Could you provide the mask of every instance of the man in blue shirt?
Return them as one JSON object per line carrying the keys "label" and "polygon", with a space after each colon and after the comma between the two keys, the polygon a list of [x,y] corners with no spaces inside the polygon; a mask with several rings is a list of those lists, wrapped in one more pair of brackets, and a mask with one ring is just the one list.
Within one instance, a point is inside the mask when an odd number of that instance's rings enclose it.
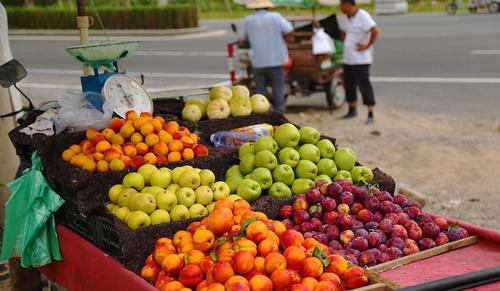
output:
{"label": "man in blue shirt", "polygon": [[268,0],[250,0],[247,4],[247,8],[254,9],[257,11],[244,19],[244,27],[243,38],[249,41],[251,49],[251,60],[254,72],[257,93],[267,96],[267,81],[271,81],[273,92],[275,109],[280,112],[285,112],[284,89],[284,74],[283,65],[287,62],[288,54],[285,38],[291,36],[293,32],[293,28],[290,22],[286,21],[278,12],[269,12],[267,9],[275,6]]}

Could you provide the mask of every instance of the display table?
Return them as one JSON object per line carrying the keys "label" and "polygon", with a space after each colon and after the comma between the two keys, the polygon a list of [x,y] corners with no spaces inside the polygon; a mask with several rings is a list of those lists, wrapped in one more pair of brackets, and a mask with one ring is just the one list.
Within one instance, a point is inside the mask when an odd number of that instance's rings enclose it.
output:
{"label": "display table", "polygon": [[157,290],[156,288],[132,272],[124,268],[121,264],[81,237],[67,228],[61,225],[57,225],[57,231],[59,238],[59,242],[63,261],[56,261],[38,269],[50,280],[60,285],[69,290],[75,291],[84,290],[91,290],[95,291],[102,290]]}

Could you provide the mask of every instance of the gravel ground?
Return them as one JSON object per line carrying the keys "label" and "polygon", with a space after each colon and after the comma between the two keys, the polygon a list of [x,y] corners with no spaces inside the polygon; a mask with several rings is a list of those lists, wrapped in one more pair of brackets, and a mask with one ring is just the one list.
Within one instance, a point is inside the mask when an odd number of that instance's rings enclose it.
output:
{"label": "gravel ground", "polygon": [[365,125],[365,109],[360,110],[360,116],[353,120],[337,120],[346,110],[338,110],[331,114],[323,110],[308,109],[299,113],[300,108],[291,108],[292,112],[286,116],[298,125],[316,127],[324,134],[336,137],[338,145],[350,147],[356,151],[359,160],[370,167],[378,167],[395,178],[396,182],[407,185],[425,195],[427,203],[425,207],[428,211],[465,221],[482,226],[500,230],[500,220],[498,216],[500,209],[500,119],[468,119],[455,116],[420,113],[413,111],[396,109],[384,105],[376,109],[376,123],[372,125]]}

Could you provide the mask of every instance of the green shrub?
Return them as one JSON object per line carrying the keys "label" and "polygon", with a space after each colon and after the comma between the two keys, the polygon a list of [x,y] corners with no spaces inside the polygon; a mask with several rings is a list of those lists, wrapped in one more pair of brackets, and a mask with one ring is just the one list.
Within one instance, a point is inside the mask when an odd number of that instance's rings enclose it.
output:
{"label": "green shrub", "polygon": [[[98,7],[96,9],[100,16],[106,29],[160,29],[181,28],[198,27],[198,17],[196,8],[189,5],[179,5],[161,7],[143,6],[127,8],[105,7]],[[44,7],[32,7],[28,8],[8,7],[7,10],[10,28],[19,29],[76,29],[76,11],[68,8]],[[95,19],[94,28],[98,28],[97,18],[93,10],[88,7],[86,12]]]}

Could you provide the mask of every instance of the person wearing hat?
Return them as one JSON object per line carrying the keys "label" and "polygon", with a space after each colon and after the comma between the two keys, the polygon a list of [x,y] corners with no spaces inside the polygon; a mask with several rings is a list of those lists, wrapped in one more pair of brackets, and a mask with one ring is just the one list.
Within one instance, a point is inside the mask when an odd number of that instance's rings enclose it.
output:
{"label": "person wearing hat", "polygon": [[246,3],[247,8],[256,10],[254,13],[246,17],[244,21],[243,39],[249,41],[250,45],[252,67],[253,65],[257,93],[267,96],[267,81],[271,82],[272,86],[275,109],[280,112],[285,112],[286,109],[284,97],[284,74],[283,65],[287,62],[288,56],[288,52],[285,38],[293,36],[293,28],[290,22],[276,12],[270,12],[267,10],[275,5],[268,0],[250,0]]}

